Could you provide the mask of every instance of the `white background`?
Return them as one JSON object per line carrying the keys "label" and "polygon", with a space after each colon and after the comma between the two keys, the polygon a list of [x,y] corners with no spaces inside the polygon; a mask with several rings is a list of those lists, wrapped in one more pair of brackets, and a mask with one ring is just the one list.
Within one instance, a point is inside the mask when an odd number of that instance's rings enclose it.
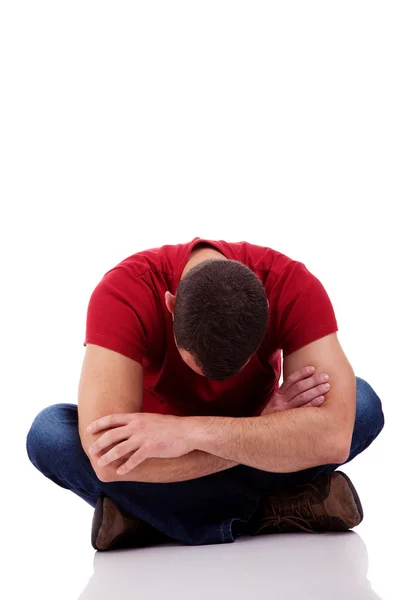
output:
{"label": "white background", "polygon": [[[212,598],[241,589],[241,597],[258,585],[278,599],[290,596],[298,580],[298,595],[319,572],[321,584],[303,593],[313,600],[333,589],[333,582],[344,581],[343,598],[373,598],[364,590],[366,562],[339,561],[350,538],[357,545],[344,556],[361,556],[356,548],[364,542],[369,562],[368,577],[380,598],[398,598],[398,443],[399,243],[398,234],[400,107],[400,9],[397,1],[157,1],[4,1],[0,4],[0,132],[2,407],[2,546],[9,554],[3,586],[12,585],[6,596],[77,599],[91,576],[94,552],[90,545],[91,508],[78,498],[51,483],[35,470],[25,455],[25,436],[34,417],[47,404],[76,401],[88,296],[105,271],[130,254],[146,248],[189,241],[195,236],[232,241],[245,240],[277,249],[302,262],[322,281],[333,301],[339,324],[339,338],[357,374],[370,382],[383,400],[387,425],[374,445],[346,469],[364,501],[365,519],[354,537],[295,537],[296,541],[253,540],[224,547],[171,549],[177,562],[188,561],[172,584],[161,567],[172,556],[161,550],[96,555],[97,567],[84,600],[111,597],[119,585],[119,598],[130,597],[133,585],[146,598],[157,584],[179,597],[186,597],[195,577],[201,579],[201,595]],[[251,579],[246,587],[238,574],[248,556]],[[232,569],[223,576],[211,566],[222,558]],[[309,558],[299,569],[299,556]],[[125,575],[135,568],[132,581]],[[274,559],[274,574],[267,566]]]}

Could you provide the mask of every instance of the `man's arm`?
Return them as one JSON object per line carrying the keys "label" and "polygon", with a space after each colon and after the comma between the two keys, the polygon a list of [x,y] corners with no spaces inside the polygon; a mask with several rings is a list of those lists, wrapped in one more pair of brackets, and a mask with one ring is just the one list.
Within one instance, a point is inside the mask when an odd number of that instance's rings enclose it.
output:
{"label": "man's arm", "polygon": [[82,446],[92,464],[97,476],[101,479],[106,469],[100,469],[97,463],[89,453],[89,447],[101,436],[87,432],[87,427],[93,420],[115,412],[140,412],[142,407],[143,387],[143,370],[140,364],[118,353],[93,344],[87,344],[80,379],[78,395],[78,427]]}
{"label": "man's arm", "polygon": [[[284,368],[285,382],[270,401],[261,416],[252,418],[190,417],[165,417],[154,415],[110,415],[92,424],[96,432],[107,430],[92,450],[110,465],[117,465],[107,472],[110,478],[106,481],[137,481],[164,482],[191,479],[226,469],[228,465],[243,464],[266,471],[291,472],[318,465],[344,462],[348,456],[354,423],[355,409],[355,376],[334,333],[306,346],[285,358]],[[322,376],[316,371],[326,371],[331,375],[332,389],[328,392],[320,387]],[[314,363],[316,374],[310,378],[310,369],[303,363]],[[129,441],[120,444],[125,438],[124,425],[128,426]],[[121,462],[126,461],[120,476],[116,472]],[[123,446],[128,444],[131,450],[129,455]],[[321,405],[321,394],[325,395],[325,402]],[[181,458],[171,458],[175,454]]]}
{"label": "man's arm", "polygon": [[236,466],[236,463],[199,451],[194,451],[182,457],[170,459],[151,459],[142,463],[132,472],[122,476],[116,475],[116,469],[126,461],[126,457],[115,461],[110,466],[100,467],[97,463],[98,457],[89,454],[89,448],[104,432],[94,434],[86,432],[87,426],[96,419],[114,413],[128,413],[141,412],[143,393],[143,369],[139,363],[115,352],[93,344],[87,344],[79,386],[78,401],[78,413],[79,433],[82,445],[99,479],[104,482],[115,481],[133,481],[166,483],[193,479],[221,471]]}
{"label": "man's arm", "polygon": [[[314,364],[317,370],[330,373],[332,387],[330,392],[325,393],[326,401],[321,408],[309,407],[290,410],[248,419],[181,417],[187,424],[187,435],[192,438],[194,451],[178,458],[150,458],[136,466],[133,470],[121,476],[116,473],[117,468],[126,461],[126,456],[105,467],[98,467],[96,460],[91,461],[101,481],[122,481],[167,482],[188,480],[225,470],[239,464],[246,464],[265,471],[290,472],[325,463],[343,462],[348,456],[355,415],[355,376],[334,333],[308,345],[286,357],[284,364],[284,377],[286,382],[290,374],[306,364]],[[104,430],[98,435],[89,434],[91,439],[84,446],[87,453],[91,442],[102,437]],[[127,412],[125,407],[112,411],[116,413]],[[101,412],[110,414],[112,406],[108,409]],[[110,449],[103,448],[102,456]],[[92,420],[87,418],[85,426]],[[94,415],[95,419],[102,415]]]}
{"label": "man's arm", "polygon": [[[203,451],[196,450],[177,458],[154,458],[146,460],[131,471],[123,475],[116,474],[116,461],[112,463],[111,469],[106,476],[106,481],[114,482],[123,481],[155,483],[168,483],[185,481],[195,479],[223,471],[238,465],[239,464],[219,457]],[[126,461],[126,457],[118,462],[118,466]],[[100,471],[100,466],[96,468]],[[109,466],[103,469],[109,469]]]}
{"label": "man's arm", "polygon": [[356,411],[356,379],[352,368],[341,347],[336,334],[331,334],[305,346],[284,359],[284,378],[301,366],[314,365],[318,371],[329,373],[331,387],[322,406],[293,409],[253,418],[192,417],[192,425],[193,447],[218,456],[262,470],[273,472],[293,472],[324,464],[333,464],[345,462],[349,455]]}

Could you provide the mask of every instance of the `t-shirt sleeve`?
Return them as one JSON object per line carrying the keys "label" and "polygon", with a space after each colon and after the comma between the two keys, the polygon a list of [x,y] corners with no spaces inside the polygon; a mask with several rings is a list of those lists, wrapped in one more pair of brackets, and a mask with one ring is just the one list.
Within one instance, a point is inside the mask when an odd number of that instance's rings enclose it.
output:
{"label": "t-shirt sleeve", "polygon": [[86,327],[86,334],[84,344],[95,344],[117,352],[142,364],[149,347],[153,319],[154,303],[152,293],[147,284],[125,267],[116,267],[107,273],[96,287],[90,298],[87,312]]}
{"label": "t-shirt sleeve", "polygon": [[304,346],[331,333],[338,331],[338,325],[332,303],[324,287],[318,278],[307,269],[304,264],[296,261],[286,267],[284,272],[278,280],[274,287],[273,292],[275,303],[275,339],[278,347],[282,349],[284,357]]}

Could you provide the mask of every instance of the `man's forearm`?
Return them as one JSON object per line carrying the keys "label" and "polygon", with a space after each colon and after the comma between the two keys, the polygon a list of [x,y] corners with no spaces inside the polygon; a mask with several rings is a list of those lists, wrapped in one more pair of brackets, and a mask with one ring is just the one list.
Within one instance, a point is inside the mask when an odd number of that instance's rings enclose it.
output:
{"label": "man's forearm", "polygon": [[[350,424],[335,410],[307,406],[248,418],[218,417],[181,417],[153,415],[143,415],[141,421],[137,414],[129,416],[132,432],[129,438],[138,449],[127,459],[126,455],[119,459],[111,456],[113,449],[109,451],[105,466],[93,458],[99,450],[96,445],[103,449],[114,443],[116,433],[111,437],[108,432],[104,434],[102,443],[95,441],[88,455],[99,478],[103,481],[131,481],[161,483],[183,481],[198,478],[243,464],[267,472],[293,472],[324,464],[340,464],[347,459],[351,442]],[[115,421],[116,415],[100,419],[95,427],[105,429]],[[166,456],[162,456],[166,448],[160,447],[161,455],[156,443],[152,448],[151,442],[153,435],[158,442],[165,435],[164,445],[175,444],[168,448]],[[340,398],[336,397],[331,404],[335,408]],[[175,451],[177,458],[167,457]],[[123,465],[121,476],[116,472]],[[110,429],[117,431],[118,427]]]}
{"label": "man's forearm", "polygon": [[346,460],[346,448],[339,439],[337,433],[331,423],[331,416],[324,409],[307,407],[284,411],[258,417],[242,418],[212,417],[191,417],[193,442],[195,448],[238,463],[269,472],[293,472],[324,464],[339,463]]}
{"label": "man's forearm", "polygon": [[181,457],[169,459],[165,458],[155,458],[147,460],[142,463],[130,472],[124,475],[118,475],[116,472],[117,468],[127,459],[125,458],[121,459],[102,469],[107,480],[115,482],[122,481],[156,483],[169,483],[190,480],[216,473],[237,466],[237,463],[210,454],[199,450],[195,450]]}
{"label": "man's forearm", "polygon": [[335,454],[337,445],[335,436],[331,436],[326,420],[326,412],[318,408],[307,407],[247,418],[213,417],[181,417],[187,421],[188,435],[192,437],[196,450],[178,458],[155,458],[146,460],[125,475],[118,475],[115,470],[125,461],[126,457],[107,467],[109,481],[123,481],[161,483],[184,481],[198,478],[242,464],[261,470],[272,472],[293,472],[319,465],[340,462],[340,457]]}

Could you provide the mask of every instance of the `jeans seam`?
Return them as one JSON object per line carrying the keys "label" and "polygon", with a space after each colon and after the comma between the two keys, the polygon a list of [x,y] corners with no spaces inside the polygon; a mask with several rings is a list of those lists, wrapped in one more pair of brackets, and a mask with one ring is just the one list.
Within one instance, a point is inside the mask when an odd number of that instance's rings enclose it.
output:
{"label": "jeans seam", "polygon": [[223,544],[224,543],[228,541],[232,542],[233,540],[234,542],[231,530],[232,519],[229,519],[231,520],[221,522],[220,531]]}

